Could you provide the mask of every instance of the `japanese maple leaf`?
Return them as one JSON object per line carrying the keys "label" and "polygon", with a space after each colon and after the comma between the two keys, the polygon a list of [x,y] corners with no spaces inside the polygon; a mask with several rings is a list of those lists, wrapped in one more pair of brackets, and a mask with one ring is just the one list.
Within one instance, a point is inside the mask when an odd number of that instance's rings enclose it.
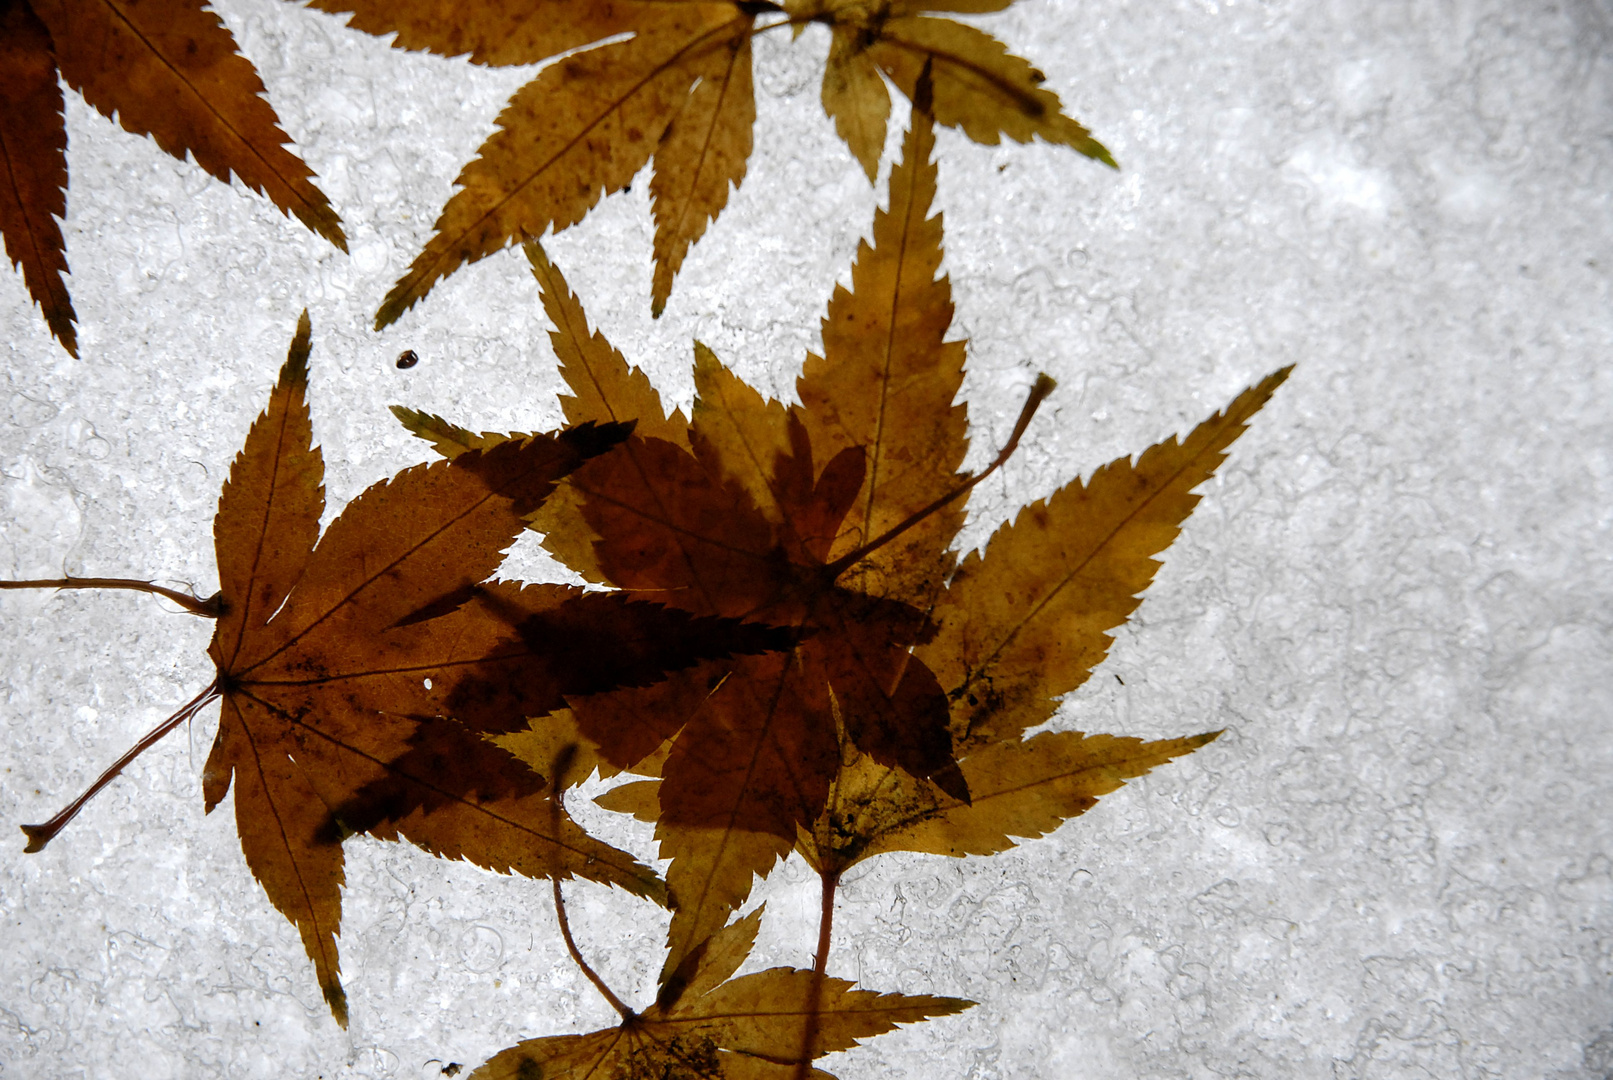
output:
{"label": "japanese maple leaf", "polygon": [[[24,827],[36,852],[133,756],[216,697],[223,713],[202,783],[209,812],[234,785],[237,826],[246,860],[274,905],[298,927],[334,1016],[346,1023],[337,952],[345,834],[364,831],[498,871],[559,878],[577,875],[661,900],[664,886],[652,871],[583,832],[561,810],[550,781],[443,713],[445,700],[463,700],[484,727],[560,708],[565,695],[652,684],[671,670],[735,651],[783,644],[781,633],[562,586],[485,581],[559,478],[625,438],[631,425],[590,423],[405,471],[364,491],[320,534],[323,468],[306,399],[311,329],[305,312],[267,409],[253,425],[223,487],[214,528],[221,591],[206,602],[177,597],[194,611],[218,618],[209,653],[219,671],[215,683],[106,774],[86,795],[46,825]],[[78,587],[121,584],[92,579],[44,584]]]}
{"label": "japanese maple leaf", "polygon": [[[757,618],[798,631],[792,650],[705,665],[647,688],[570,698],[557,729],[580,732],[601,759],[662,777],[604,802],[655,820],[674,911],[668,972],[743,900],[758,875],[798,844],[832,880],[855,859],[900,845],[934,851],[950,824],[979,835],[952,845],[958,854],[1049,830],[1125,779],[1206,742],[1211,735],[1157,743],[1064,733],[1017,743],[1026,728],[1044,722],[1106,652],[1110,630],[1128,618],[1204,482],[1287,371],[1269,377],[1181,441],[1161,442],[1135,462],[1124,458],[1030,506],[960,567],[952,550],[973,478],[957,472],[967,448],[965,407],[955,403],[963,372],[963,343],[946,339],[953,308],[941,263],[941,219],[928,215],[935,188],[932,127],[921,93],[884,210],[858,253],[849,290],[837,287],[822,325],[824,353],[807,357],[793,407],[763,399],[697,345],[693,418],[667,417],[647,380],[586,326],[579,304],[539,250],[529,249],[551,318],[562,373],[575,395],[561,400],[569,422],[638,417],[636,436],[578,469],[533,520],[551,551],[584,575],[699,614]],[[433,417],[404,413],[404,421],[445,453],[497,444]],[[1012,452],[1046,383],[1040,381],[995,467]]]}
{"label": "japanese maple leaf", "polygon": [[650,190],[655,221],[652,310],[662,312],[680,264],[745,176],[755,118],[751,42],[757,33],[821,22],[831,30],[832,43],[823,84],[823,106],[872,182],[876,176],[890,107],[887,80],[911,97],[923,69],[932,71],[935,117],[981,143],[1041,138],[1114,165],[1107,151],[1063,111],[1058,96],[1042,87],[1043,75],[982,30],[924,12],[984,12],[1004,9],[1011,0],[710,0],[608,0],[537,0],[521,5],[477,4],[448,7],[428,0],[308,0],[319,10],[350,15],[348,25],[376,35],[395,34],[392,44],[493,65],[531,65],[576,49],[517,91],[498,118],[499,128],[460,173],[428,243],[388,295],[375,317],[378,329],[396,320],[444,277],[519,240],[534,239],[579,223],[603,195],[623,190],[646,163],[653,162]]}
{"label": "japanese maple leaf", "polygon": [[[877,993],[853,989],[851,983],[805,970],[780,967],[732,978],[752,949],[763,911],[758,910],[713,934],[691,953],[649,1008],[635,1013],[610,996],[624,1016],[620,1026],[590,1033],[527,1040],[500,1052],[469,1076],[468,1080],[585,1080],[589,1078],[724,1078],[728,1080],[787,1080],[799,1074],[797,1063],[856,1046],[860,1040],[892,1030],[897,1025],[960,1012],[974,1003],[956,998]],[[817,1080],[834,1080],[815,1068],[806,1074]]]}
{"label": "japanese maple leaf", "polygon": [[0,230],[13,265],[20,265],[28,291],[40,308],[53,335],[76,358],[76,318],[63,277],[67,272],[64,241],[56,220],[65,219],[68,176],[64,112],[58,74],[94,108],[132,133],[152,136],[164,151],[183,161],[188,154],[206,172],[227,183],[233,175],[345,251],[345,237],[325,195],[310,181],[314,173],[291,150],[254,66],[240,54],[230,30],[199,0],[8,0],[0,6]]}

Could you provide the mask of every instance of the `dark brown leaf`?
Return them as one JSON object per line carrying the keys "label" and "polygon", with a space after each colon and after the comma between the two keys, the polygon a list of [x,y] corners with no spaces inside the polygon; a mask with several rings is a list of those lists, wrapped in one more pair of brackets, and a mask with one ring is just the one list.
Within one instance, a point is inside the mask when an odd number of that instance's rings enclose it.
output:
{"label": "dark brown leaf", "polygon": [[[624,440],[633,425],[582,423],[561,432],[505,440],[402,473],[361,493],[320,536],[323,467],[306,400],[311,329],[305,312],[267,408],[253,425],[224,485],[214,526],[221,592],[206,602],[141,582],[88,580],[7,585],[136,587],[169,596],[218,621],[209,651],[219,673],[212,687],[141,743],[86,794],[87,799],[139,752],[215,697],[222,698],[222,720],[202,778],[208,811],[235,788],[237,825],[246,859],[276,907],[298,926],[332,1012],[346,1023],[336,946],[343,879],[341,841],[352,831],[411,841],[436,854],[466,859],[491,870],[558,879],[577,875],[664,901],[664,884],[650,869],[586,834],[563,812],[556,791],[572,779],[568,761],[589,769],[598,760],[563,742],[534,770],[484,736],[528,730],[529,719],[564,711],[568,697],[652,687],[671,671],[789,645],[793,631],[696,615],[616,594],[487,580],[561,477]],[[86,801],[81,798],[50,823],[26,827],[32,852],[41,849]]]}
{"label": "dark brown leaf", "polygon": [[77,356],[75,316],[63,277],[68,273],[59,221],[66,216],[67,161],[64,114],[50,34],[27,3],[10,2],[0,12],[0,178],[0,232],[13,265],[21,267],[29,294],[40,306],[50,330],[70,355]]}
{"label": "dark brown leaf", "polygon": [[64,217],[67,176],[62,100],[57,74],[93,107],[134,134],[150,135],[165,152],[182,161],[188,158],[224,183],[235,177],[344,251],[347,245],[337,216],[312,180],[312,170],[291,150],[254,66],[238,53],[233,35],[202,0],[10,0],[0,12],[0,166],[0,228],[13,263],[22,266],[26,285],[64,349],[76,356],[75,317],[62,276],[67,273],[62,236],[55,220]]}

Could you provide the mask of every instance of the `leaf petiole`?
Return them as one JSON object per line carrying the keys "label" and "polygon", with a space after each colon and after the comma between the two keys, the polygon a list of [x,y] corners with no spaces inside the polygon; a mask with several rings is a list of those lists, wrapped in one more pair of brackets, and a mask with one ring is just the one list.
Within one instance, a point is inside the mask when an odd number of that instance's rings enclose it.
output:
{"label": "leaf petiole", "polygon": [[[559,928],[568,952],[581,971],[626,1023],[634,1020],[637,1014],[624,1004],[621,1000],[583,958],[571,932],[563,901],[561,881],[557,870],[553,883],[553,898]],[[553,816],[557,835],[559,822],[563,811],[561,779],[569,768],[578,748],[573,744],[562,748],[556,757],[551,772],[550,784],[553,790]]]}
{"label": "leaf petiole", "polygon": [[635,1019],[637,1014],[623,1003],[604,981],[587,963],[582,956],[571,933],[564,906],[560,879],[556,876],[553,880],[554,902],[560,931],[571,957],[583,973],[625,1022]]}
{"label": "leaf petiole", "polygon": [[216,679],[207,688],[151,731],[115,762],[79,797],[45,823],[21,826],[22,831],[30,838],[24,852],[33,853],[41,851],[77,814],[89,801],[121,773],[128,764],[182,723],[187,721],[221,693]]}
{"label": "leaf petiole", "polygon": [[0,581],[0,589],[120,589],[150,593],[168,598],[192,614],[209,618],[219,618],[223,608],[220,593],[204,599],[138,579],[106,578],[68,578],[15,581]]}
{"label": "leaf petiole", "polygon": [[965,495],[1003,465],[1015,451],[1035,412],[1056,386],[1056,381],[1043,373],[1038,375],[1007,442],[992,463],[981,473],[968,479],[958,487],[917,511],[873,540],[825,566],[824,571],[831,581],[851,567],[957,499]]}
{"label": "leaf petiole", "polygon": [[821,886],[821,901],[819,935],[813,970],[813,978],[800,1052],[798,1056],[794,1080],[807,1080],[810,1074],[814,1048],[821,1028],[822,991],[826,974],[828,955],[831,946],[834,899],[840,877],[839,871],[829,872],[820,872]]}

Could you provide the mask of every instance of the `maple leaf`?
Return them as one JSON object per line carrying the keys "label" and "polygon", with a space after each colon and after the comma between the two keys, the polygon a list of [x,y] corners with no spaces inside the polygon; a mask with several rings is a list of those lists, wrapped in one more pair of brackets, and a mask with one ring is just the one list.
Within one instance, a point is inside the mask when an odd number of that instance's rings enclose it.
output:
{"label": "maple leaf", "polygon": [[[412,842],[433,853],[532,877],[586,877],[660,900],[665,889],[654,872],[584,832],[562,812],[552,782],[453,719],[444,704],[453,701],[485,728],[559,708],[567,695],[652,684],[668,672],[721,655],[782,645],[780,632],[563,586],[486,581],[558,478],[627,437],[631,424],[579,425],[555,435],[532,435],[444,462],[410,468],[362,493],[320,534],[323,466],[306,399],[311,328],[305,312],[267,409],[256,420],[221,492],[215,527],[220,594],[204,602],[146,585],[218,620],[209,653],[219,671],[215,683],[153,733],[52,822],[23,828],[39,851],[133,756],[216,697],[222,700],[221,724],[204,770],[203,791],[208,812],[234,787],[237,826],[247,863],[276,907],[298,927],[332,1012],[346,1023],[336,946],[343,879],[342,839],[353,831]],[[120,583],[93,580],[7,584],[88,587]]]}
{"label": "maple leaf", "polygon": [[325,195],[312,183],[312,170],[291,150],[256,70],[238,51],[228,27],[199,0],[8,0],[0,9],[0,168],[0,228],[11,263],[21,267],[27,287],[56,339],[76,358],[75,315],[63,277],[67,272],[64,241],[57,220],[64,219],[67,182],[66,129],[58,75],[93,107],[134,134],[151,135],[165,152],[183,161],[188,154],[207,173],[227,183],[233,175],[345,251],[345,237]]}
{"label": "maple leaf", "polygon": [[434,234],[376,312],[376,329],[392,323],[454,270],[520,241],[578,224],[603,195],[623,190],[645,164],[653,162],[650,190],[654,218],[652,311],[661,314],[683,260],[745,177],[755,118],[751,39],[758,33],[819,23],[829,27],[832,41],[823,84],[823,106],[872,183],[877,174],[890,106],[887,80],[912,98],[923,73],[930,72],[936,118],[981,143],[1040,138],[1114,165],[1108,151],[1068,115],[1040,72],[984,31],[925,12],[983,12],[1005,9],[1011,0],[697,0],[534,1],[516,7],[492,2],[445,7],[429,0],[308,0],[315,9],[348,16],[348,26],[376,35],[394,34],[395,47],[469,58],[480,65],[522,65],[542,62],[571,51],[515,93],[497,119],[498,128],[456,178],[458,188],[435,223]]}
{"label": "maple leaf", "polygon": [[[798,1074],[797,1063],[857,1045],[858,1041],[894,1029],[897,1025],[960,1012],[974,1003],[956,998],[877,993],[852,989],[853,984],[810,971],[780,967],[732,978],[752,949],[763,911],[759,910],[718,931],[692,951],[650,1007],[640,1014],[624,1008],[620,1026],[590,1033],[527,1040],[500,1052],[469,1076],[469,1080],[582,1080],[589,1077],[785,1080]],[[830,1074],[814,1069],[804,1074],[818,1080],[832,1080]]]}
{"label": "maple leaf", "polygon": [[1041,87],[1046,76],[990,35],[969,25],[925,14],[938,12],[981,13],[1005,10],[1014,0],[784,0],[783,8],[795,22],[814,21],[829,25],[831,44],[822,87],[822,106],[872,182],[877,174],[890,107],[886,78],[911,99],[926,68],[933,87],[932,117],[942,125],[959,128],[974,141],[995,146],[1003,135],[1023,143],[1038,137],[1114,166],[1111,155],[1083,126],[1064,114],[1058,95]]}
{"label": "maple leaf", "polygon": [[[655,821],[674,911],[666,975],[745,899],[753,881],[796,847],[833,883],[852,862],[889,849],[985,854],[1048,831],[1127,779],[1208,742],[1214,734],[1155,742],[1058,732],[1023,740],[1105,655],[1112,630],[1130,615],[1206,480],[1288,370],[1270,376],[1187,436],[1120,460],[1028,507],[960,566],[952,550],[967,492],[1011,454],[1050,380],[1039,380],[1011,436],[989,470],[971,477],[958,471],[967,448],[965,407],[954,402],[962,381],[963,343],[945,339],[952,315],[949,281],[940,276],[942,221],[929,215],[937,180],[923,88],[870,243],[859,246],[850,289],[837,286],[823,323],[823,355],[807,357],[794,407],[762,398],[697,343],[693,417],[668,417],[644,377],[588,330],[579,303],[535,245],[529,247],[573,396],[563,402],[569,423],[643,415],[645,432],[578,468],[540,515],[549,548],[583,574],[702,616],[753,618],[797,630],[793,649],[693,667],[653,686],[569,699],[557,730],[579,732],[600,758],[661,777],[606,794],[601,804]],[[498,441],[411,413],[403,421],[445,453]]]}

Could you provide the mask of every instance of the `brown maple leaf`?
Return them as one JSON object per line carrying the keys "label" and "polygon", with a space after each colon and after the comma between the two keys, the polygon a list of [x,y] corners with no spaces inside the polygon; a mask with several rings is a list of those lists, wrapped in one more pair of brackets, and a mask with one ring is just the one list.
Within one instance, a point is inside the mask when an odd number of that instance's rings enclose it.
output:
{"label": "brown maple leaf", "polygon": [[204,771],[203,791],[210,812],[234,786],[237,827],[248,864],[275,906],[297,926],[335,1016],[346,1023],[335,941],[340,919],[344,836],[360,830],[384,839],[404,838],[436,854],[536,877],[586,877],[660,900],[665,888],[652,871],[586,834],[561,812],[550,781],[444,713],[444,702],[460,702],[485,729],[560,708],[566,695],[653,684],[669,671],[740,650],[757,651],[787,642],[780,632],[564,586],[485,582],[560,477],[625,439],[631,424],[582,424],[555,435],[533,435],[446,462],[412,467],[355,498],[320,536],[323,468],[306,399],[311,329],[305,312],[267,409],[254,423],[222,489],[215,527],[220,593],[204,602],[132,581],[7,582],[7,586],[145,587],[218,619],[209,652],[219,671],[214,685],[153,733],[49,824],[23,827],[38,851],[133,757],[214,698],[223,699],[220,727]]}
{"label": "brown maple leaf", "polygon": [[58,74],[94,108],[135,134],[152,136],[163,150],[183,162],[188,154],[204,171],[227,183],[233,175],[345,251],[345,237],[327,199],[311,181],[313,173],[291,150],[252,62],[240,55],[231,32],[200,0],[6,0],[0,9],[0,229],[13,265],[20,265],[27,287],[55,337],[76,358],[75,315],[63,277],[67,272],[64,241],[57,221],[65,218],[68,177],[64,112]]}
{"label": "brown maple leaf", "polygon": [[[687,1078],[693,1080],[785,1080],[798,1075],[834,1080],[821,1070],[798,1072],[798,1062],[808,1062],[904,1024],[960,1012],[974,1003],[956,998],[877,993],[852,989],[853,984],[806,970],[778,968],[732,978],[752,949],[763,911],[759,909],[714,934],[689,953],[651,1007],[640,1013],[628,1009],[599,983],[624,1018],[619,1026],[591,1033],[526,1040],[499,1053],[470,1075],[469,1080],[584,1080],[588,1078]],[[584,972],[597,982],[597,977],[583,964]]]}
{"label": "brown maple leaf", "polygon": [[498,118],[498,129],[460,173],[429,241],[375,315],[378,329],[396,320],[444,277],[519,240],[536,239],[579,223],[603,195],[623,190],[652,158],[650,189],[655,223],[652,310],[662,312],[681,262],[745,177],[755,117],[751,42],[757,33],[821,23],[833,37],[823,85],[823,106],[872,182],[876,176],[890,107],[887,79],[911,98],[922,72],[930,70],[936,119],[981,143],[1040,138],[1114,165],[1107,151],[1068,115],[1040,72],[982,30],[924,13],[1001,11],[1011,0],[628,0],[537,0],[517,6],[483,2],[446,7],[431,0],[309,0],[317,9],[349,16],[348,25],[375,35],[395,34],[393,45],[496,65],[535,64],[575,49],[516,92]]}
{"label": "brown maple leaf", "polygon": [[[1128,618],[1208,476],[1288,371],[1273,374],[1188,435],[1114,462],[1027,508],[960,568],[951,549],[974,478],[957,472],[967,447],[965,407],[954,402],[962,380],[963,343],[945,340],[953,309],[941,262],[941,219],[928,216],[935,189],[932,129],[922,88],[885,209],[857,255],[850,289],[836,288],[823,324],[824,354],[806,359],[794,407],[763,399],[697,344],[693,419],[667,417],[644,377],[588,330],[577,301],[535,245],[530,250],[573,397],[562,400],[569,423],[640,416],[641,434],[579,468],[533,522],[549,531],[546,546],[582,574],[701,615],[757,618],[798,631],[792,650],[707,664],[649,687],[571,698],[552,735],[533,722],[533,746],[577,732],[598,758],[662,777],[604,797],[604,804],[655,820],[674,911],[668,973],[747,896],[753,879],[798,845],[826,876],[825,926],[835,879],[855,860],[891,848],[982,854],[1049,830],[1122,782],[1215,736],[1152,742],[1060,732],[1021,742],[1023,731],[1046,720],[1108,650],[1109,632]],[[403,414],[404,422],[447,454],[498,442],[421,414]],[[993,470],[1012,452],[1048,382],[1040,380]]]}

